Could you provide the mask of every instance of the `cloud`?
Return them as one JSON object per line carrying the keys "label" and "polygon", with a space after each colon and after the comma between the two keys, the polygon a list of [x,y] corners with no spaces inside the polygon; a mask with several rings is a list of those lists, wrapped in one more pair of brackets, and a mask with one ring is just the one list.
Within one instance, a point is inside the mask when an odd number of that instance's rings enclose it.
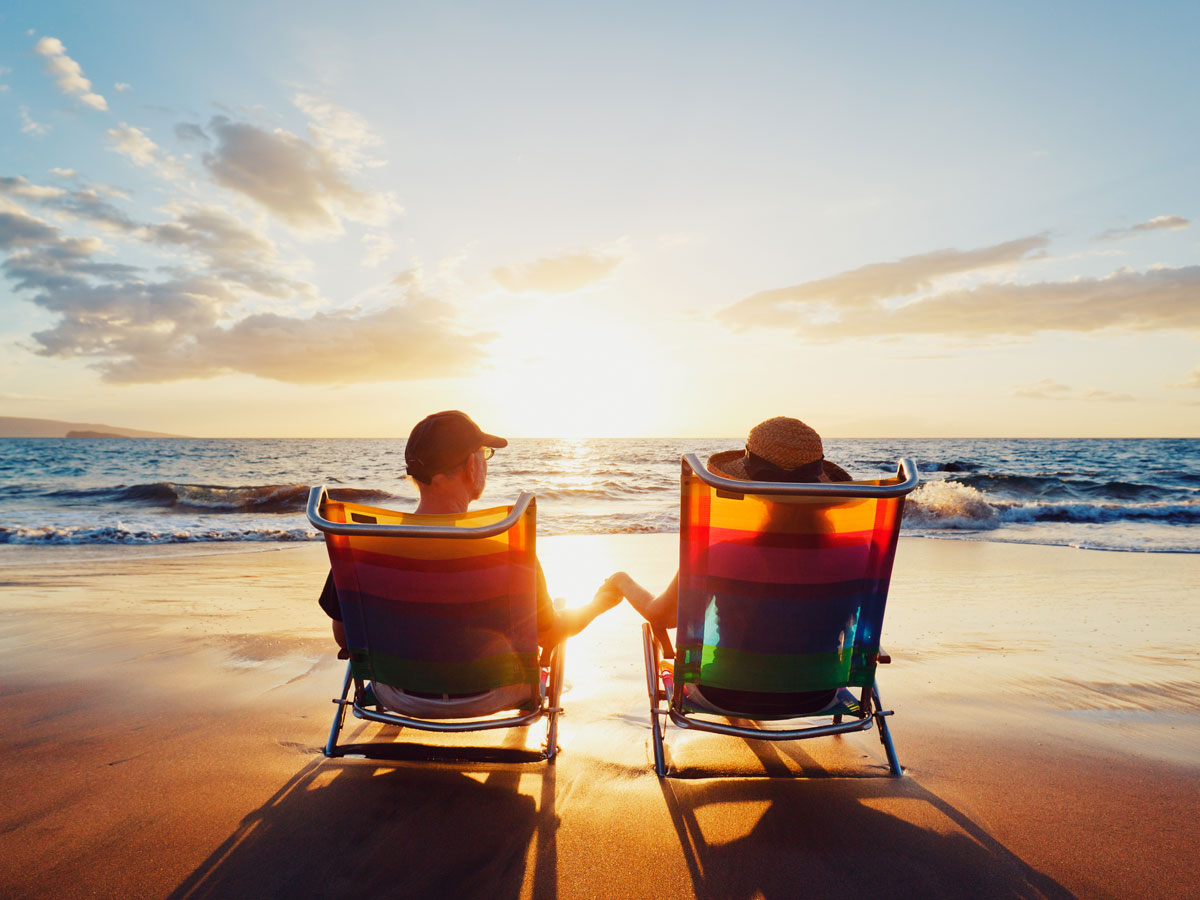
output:
{"label": "cloud", "polygon": [[297,93],[293,99],[294,104],[311,120],[308,129],[313,142],[328,152],[338,166],[356,171],[364,166],[375,167],[385,165],[386,161],[370,158],[365,154],[368,149],[382,145],[382,139],[372,132],[367,122],[361,115],[338,106],[326,99],[303,93]]}
{"label": "cloud", "polygon": [[808,318],[811,313],[830,308],[857,309],[872,307],[879,301],[929,290],[937,279],[952,275],[1011,265],[1030,259],[1032,254],[1045,249],[1049,242],[1047,236],[1042,234],[966,251],[947,249],[908,257],[892,262],[870,264],[825,278],[754,294],[719,312],[719,319],[736,330],[755,325],[775,326],[787,323],[794,326]]}
{"label": "cloud", "polygon": [[282,299],[299,296],[312,298],[316,292],[312,285],[283,276],[275,245],[265,236],[249,228],[227,211],[218,206],[193,204],[174,209],[176,216],[172,222],[144,227],[143,233],[147,239],[163,247],[176,247],[189,252],[198,258],[206,272],[228,284],[237,284],[260,295]]}
{"label": "cloud", "polygon": [[91,83],[84,75],[81,66],[73,59],[66,54],[64,45],[56,38],[47,36],[40,39],[33,50],[44,57],[46,70],[55,80],[58,87],[65,95],[76,96],[84,105],[103,112],[108,109],[107,102],[103,96],[93,92]]}
{"label": "cloud", "polygon": [[21,176],[0,176],[0,195],[7,196],[36,203],[43,208],[59,211],[72,218],[90,221],[116,231],[130,231],[138,225],[127,215],[101,196],[100,190],[95,186],[85,186],[71,191],[57,187],[36,185]]}
{"label": "cloud", "polygon": [[93,261],[93,256],[103,248],[103,243],[96,237],[80,238],[62,236],[57,228],[51,227],[51,235],[39,234],[37,241],[29,240],[13,246],[25,248],[10,255],[0,267],[17,290],[38,291],[33,301],[49,309],[56,309],[56,297],[61,293],[88,287],[89,279],[117,280],[136,277],[140,272],[139,267],[118,263]]}
{"label": "cloud", "polygon": [[183,142],[197,142],[206,143],[209,141],[209,137],[199,125],[192,123],[180,123],[175,126],[174,131],[177,139]]}
{"label": "cloud", "polygon": [[131,90],[131,84],[124,82],[115,82],[114,85],[114,90],[118,93],[124,93]]}
{"label": "cloud", "polygon": [[1115,271],[1105,277],[1034,283],[986,282],[974,287],[947,289],[897,305],[885,302],[933,288],[935,279],[946,274],[971,271],[1027,259],[1030,252],[1044,246],[1045,239],[1038,236],[965,253],[945,251],[865,267],[796,286],[753,295],[717,313],[719,320],[738,331],[751,326],[786,328],[812,340],[913,335],[969,336],[1027,336],[1046,331],[1090,332],[1106,329],[1140,331],[1200,328],[1200,266]]}
{"label": "cloud", "polygon": [[1031,384],[1014,388],[1011,396],[1030,399],[1051,400],[1080,400],[1104,402],[1131,402],[1136,400],[1131,394],[1100,389],[1077,390],[1067,385],[1050,378],[1045,378]]}
{"label": "cloud", "polygon": [[[312,285],[286,276],[274,243],[220,206],[189,203],[173,203],[164,208],[173,218],[163,223],[138,222],[104,198],[97,186],[88,185],[70,190],[33,184],[21,176],[0,177],[0,196],[32,203],[72,219],[100,225],[108,229],[130,235],[149,244],[173,251],[185,263],[164,268],[182,278],[200,273],[223,282],[230,293],[242,288],[264,297],[314,299],[317,293]],[[40,229],[28,223],[38,223],[21,212],[23,230],[10,223],[12,234],[29,234],[25,246],[37,243],[53,244],[59,241],[58,230],[42,223]],[[33,253],[29,260],[13,262],[25,271],[41,257]],[[115,189],[103,188],[106,194],[119,194]]]}
{"label": "cloud", "polygon": [[225,326],[218,322],[234,301],[218,278],[195,277],[150,284],[131,282],[73,288],[40,298],[39,304],[61,315],[56,327],[33,335],[42,356],[91,359],[106,381],[122,383],[156,383],[237,373],[291,383],[320,384],[453,377],[475,370],[481,348],[493,335],[463,333],[457,327],[449,304],[418,297],[369,314],[356,310],[321,312],[305,317],[266,313],[249,314]]}
{"label": "cloud", "polygon": [[348,182],[335,157],[327,148],[315,145],[282,129],[267,130],[245,122],[235,122],[224,116],[216,116],[209,122],[207,130],[216,140],[216,148],[203,156],[203,163],[217,183],[251,198],[295,230],[312,233],[341,232],[341,217],[371,224],[381,224],[390,212],[388,198],[355,188]]}
{"label": "cloud", "polygon": [[495,281],[510,292],[570,293],[602,280],[611,275],[622,261],[621,257],[591,252],[567,253],[551,258],[543,258],[532,262],[507,266],[495,269],[491,274]]}
{"label": "cloud", "polygon": [[167,381],[185,377],[203,377],[236,372],[289,383],[316,384],[403,380],[461,376],[478,367],[479,349],[493,338],[490,334],[461,334],[454,324],[452,307],[439,301],[421,298],[370,313],[351,311],[315,314],[304,318],[267,313],[248,316],[228,328],[215,328],[199,333],[189,343],[161,356],[141,356],[106,367],[107,380],[127,382]]}
{"label": "cloud", "polygon": [[890,309],[879,304],[871,308],[843,312],[834,321],[812,324],[805,331],[819,337],[886,336],[913,334],[971,336],[1027,336],[1046,331],[1091,332],[1106,329],[1144,331],[1200,328],[1200,266],[1138,270],[1121,269],[1103,278],[1081,278],[1071,281],[1024,284],[991,283],[973,289],[951,290]]}
{"label": "cloud", "polygon": [[169,180],[179,177],[183,171],[182,164],[174,157],[162,151],[160,147],[141,130],[122,121],[118,127],[106,130],[108,137],[113,141],[109,149],[125,157],[139,167],[155,167],[161,176]]}
{"label": "cloud", "polygon": [[1012,395],[1018,397],[1037,399],[1060,399],[1070,394],[1071,390],[1069,386],[1050,378],[1045,378],[1031,384],[1014,388]]}
{"label": "cloud", "polygon": [[1200,367],[1197,367],[1187,374],[1182,381],[1173,384],[1168,387],[1182,389],[1200,389]]}
{"label": "cloud", "polygon": [[0,400],[15,402],[40,402],[49,400],[50,398],[46,396],[22,394],[7,392],[0,392]]}
{"label": "cloud", "polygon": [[1119,228],[1109,229],[1099,235],[1097,240],[1116,240],[1146,232],[1162,230],[1178,230],[1186,228],[1190,225],[1190,221],[1182,216],[1174,215],[1165,215],[1156,217],[1144,222],[1136,224],[1127,228]]}
{"label": "cloud", "polygon": [[[416,280],[396,282],[393,302],[378,310],[344,309],[295,316],[246,308],[249,297],[316,300],[315,288],[282,275],[274,244],[222,208],[192,204],[168,208],[173,218],[160,224],[134,223],[128,233],[150,245],[182,252],[185,263],[158,270],[157,279],[140,267],[98,258],[107,249],[99,237],[74,237],[16,207],[15,200],[5,199],[10,206],[0,211],[0,249],[7,254],[0,271],[31,302],[55,316],[54,325],[32,335],[38,355],[55,358],[87,360],[108,382],[151,383],[236,373],[295,383],[336,383],[460,376],[477,369],[482,349],[495,336],[463,330],[451,305],[425,295]],[[46,190],[15,176],[2,181],[8,195],[53,209],[82,192]]]}
{"label": "cloud", "polygon": [[10,250],[16,248],[33,246],[56,238],[58,231],[52,226],[22,212],[0,211],[0,250]]}
{"label": "cloud", "polygon": [[68,179],[76,179],[79,175],[77,170],[69,168],[52,167],[49,171],[53,174],[61,178]]}
{"label": "cloud", "polygon": [[60,188],[33,184],[21,176],[0,176],[0,194],[36,201],[41,201],[60,197],[67,192]]}
{"label": "cloud", "polygon": [[27,106],[22,105],[18,107],[21,121],[21,132],[37,136],[42,136],[48,133],[50,130],[49,126],[34,120],[31,116]]}
{"label": "cloud", "polygon": [[366,249],[362,262],[363,266],[371,268],[377,267],[389,257],[391,256],[395,249],[395,243],[392,238],[384,234],[367,233],[362,236],[361,240]]}
{"label": "cloud", "polygon": [[1133,395],[1123,392],[1116,392],[1098,389],[1092,389],[1083,393],[1083,399],[1107,402],[1133,402],[1135,399]]}

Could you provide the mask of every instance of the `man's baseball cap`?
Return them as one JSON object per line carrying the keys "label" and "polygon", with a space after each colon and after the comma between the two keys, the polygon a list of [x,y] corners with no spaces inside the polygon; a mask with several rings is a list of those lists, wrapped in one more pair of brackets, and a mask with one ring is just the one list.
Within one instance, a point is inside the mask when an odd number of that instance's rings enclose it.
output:
{"label": "man's baseball cap", "polygon": [[405,448],[405,461],[408,474],[425,483],[430,483],[435,475],[449,471],[462,463],[475,451],[481,447],[504,448],[508,443],[506,439],[483,432],[469,416],[457,409],[433,414],[420,421],[412,430]]}

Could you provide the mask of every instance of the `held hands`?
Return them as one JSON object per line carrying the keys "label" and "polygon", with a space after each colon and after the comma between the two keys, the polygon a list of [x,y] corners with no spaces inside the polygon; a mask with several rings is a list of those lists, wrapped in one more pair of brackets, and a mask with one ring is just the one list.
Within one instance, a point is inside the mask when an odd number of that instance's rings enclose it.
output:
{"label": "held hands", "polygon": [[613,577],[609,577],[600,587],[594,595],[592,603],[600,612],[613,608],[621,602],[624,595],[613,582]]}

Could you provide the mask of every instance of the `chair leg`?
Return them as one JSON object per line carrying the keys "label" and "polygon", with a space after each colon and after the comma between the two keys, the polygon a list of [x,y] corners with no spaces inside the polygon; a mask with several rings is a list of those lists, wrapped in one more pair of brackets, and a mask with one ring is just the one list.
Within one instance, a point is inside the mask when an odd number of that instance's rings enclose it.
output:
{"label": "chair leg", "polygon": [[642,627],[647,686],[650,703],[650,714],[655,772],[660,778],[666,776],[666,768],[663,741],[663,725],[660,721],[660,704],[658,662],[658,653],[649,623],[643,623]]}
{"label": "chair leg", "polygon": [[549,761],[553,761],[558,751],[557,738],[558,717],[560,713],[561,690],[564,676],[565,650],[566,642],[564,638],[555,648],[552,654],[547,701],[550,708],[548,714],[546,744],[543,749],[543,757]]}
{"label": "chair leg", "polygon": [[331,757],[336,755],[338,736],[343,725],[347,701],[346,700],[352,678],[351,666],[348,662],[347,665],[340,697],[334,700],[336,708],[327,743],[323,751],[326,757]]}
{"label": "chair leg", "polygon": [[877,686],[872,686],[872,696],[875,708],[874,716],[877,726],[880,740],[885,750],[891,774],[898,776],[904,774],[902,770],[887,723],[887,718],[892,712],[883,710]]}

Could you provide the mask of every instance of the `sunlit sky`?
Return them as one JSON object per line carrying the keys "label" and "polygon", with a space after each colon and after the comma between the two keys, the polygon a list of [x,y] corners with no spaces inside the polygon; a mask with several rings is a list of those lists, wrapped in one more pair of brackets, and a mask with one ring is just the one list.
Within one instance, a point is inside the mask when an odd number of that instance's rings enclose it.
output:
{"label": "sunlit sky", "polygon": [[265,3],[15,2],[0,15],[0,414],[92,422],[202,436],[401,436],[428,411],[461,407],[492,432],[514,436],[731,436],[772,415],[798,415],[829,436],[1194,436],[1200,433],[1200,60],[1198,4],[861,4]]}

